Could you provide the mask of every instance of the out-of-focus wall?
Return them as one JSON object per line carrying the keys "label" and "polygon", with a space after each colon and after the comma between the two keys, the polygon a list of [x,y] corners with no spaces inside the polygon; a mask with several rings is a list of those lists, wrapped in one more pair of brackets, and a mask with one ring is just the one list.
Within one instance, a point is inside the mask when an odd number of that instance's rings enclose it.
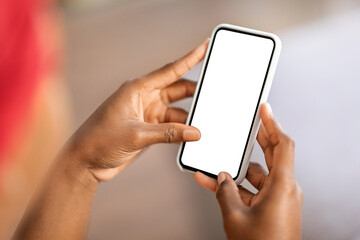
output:
{"label": "out-of-focus wall", "polygon": [[66,41],[67,46],[66,63],[67,78],[71,88],[76,120],[76,126],[80,124],[99,103],[118,86],[127,79],[139,76],[181,56],[209,36],[213,27],[220,23],[225,22],[267,31],[277,32],[332,15],[350,10],[360,5],[360,1],[352,0],[308,0],[288,1],[284,0],[250,1],[224,0],[225,1],[205,0],[156,0],[152,1],[142,0],[87,0],[75,1],[65,0],[65,9]]}
{"label": "out-of-focus wall", "polygon": [[[208,36],[215,25],[225,22],[277,33],[326,17],[344,12],[359,6],[357,1],[326,0],[284,1],[277,0],[259,1],[221,1],[191,0],[124,1],[108,0],[103,2],[93,0],[88,3],[84,1],[65,1],[66,43],[66,73],[72,99],[77,126],[110,94],[126,80],[139,76],[178,58],[199,44]],[[219,239],[225,238],[222,227],[221,216],[214,196],[197,185],[190,174],[181,173],[177,168],[175,158],[177,150],[177,145],[158,145],[150,148],[132,165],[111,182],[102,184],[95,199],[89,233],[89,239]],[[193,71],[189,78],[195,79],[199,71]],[[188,106],[188,101],[182,106]]]}

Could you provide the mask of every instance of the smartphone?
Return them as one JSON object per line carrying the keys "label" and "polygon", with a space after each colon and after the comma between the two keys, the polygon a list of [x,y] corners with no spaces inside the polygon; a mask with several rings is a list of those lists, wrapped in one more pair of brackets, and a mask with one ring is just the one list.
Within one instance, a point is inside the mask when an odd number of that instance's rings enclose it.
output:
{"label": "smartphone", "polygon": [[178,155],[178,164],[181,170],[194,172],[199,171],[209,176],[216,178],[221,171],[227,171],[237,183],[241,183],[245,177],[251,153],[254,145],[260,122],[259,111],[260,105],[267,100],[281,49],[281,43],[279,38],[273,34],[228,24],[220,24],[214,30],[210,39],[199,80],[188,117],[187,124],[198,128],[202,132],[200,141],[181,143]]}

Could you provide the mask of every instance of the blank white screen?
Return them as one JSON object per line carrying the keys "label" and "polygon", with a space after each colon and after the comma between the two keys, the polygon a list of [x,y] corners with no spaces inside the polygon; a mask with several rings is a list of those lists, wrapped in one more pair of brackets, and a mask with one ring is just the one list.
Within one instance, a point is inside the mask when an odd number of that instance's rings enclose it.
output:
{"label": "blank white screen", "polygon": [[199,141],[186,143],[183,150],[182,159],[182,164],[217,175],[220,171],[226,171],[234,178],[237,174],[239,169],[258,101],[265,78],[274,45],[273,41],[270,39],[222,29],[217,32],[211,52],[193,117],[191,125],[197,127],[201,132],[201,138]]}

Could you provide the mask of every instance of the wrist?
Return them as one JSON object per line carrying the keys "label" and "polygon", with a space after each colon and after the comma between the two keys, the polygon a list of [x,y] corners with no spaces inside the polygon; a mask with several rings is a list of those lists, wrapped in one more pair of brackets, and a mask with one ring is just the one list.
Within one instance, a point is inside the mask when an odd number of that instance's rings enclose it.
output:
{"label": "wrist", "polygon": [[89,170],[82,160],[83,159],[80,154],[75,151],[70,150],[66,149],[60,155],[60,168],[62,169],[67,181],[68,181],[72,184],[77,185],[92,193],[95,193],[99,184],[99,182],[93,175]]}
{"label": "wrist", "polygon": [[19,230],[19,238],[32,239],[61,239],[65,231],[69,239],[83,239],[85,238],[93,200],[98,186],[98,182],[82,164],[79,156],[65,148],[59,154],[44,180],[43,185],[39,190],[32,203],[29,207],[29,211],[23,221],[22,225]]}

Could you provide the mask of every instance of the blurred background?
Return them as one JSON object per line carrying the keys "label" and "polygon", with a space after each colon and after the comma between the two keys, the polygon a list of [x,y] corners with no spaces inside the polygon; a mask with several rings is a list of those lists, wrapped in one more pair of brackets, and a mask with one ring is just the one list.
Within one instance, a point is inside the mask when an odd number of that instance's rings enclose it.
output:
{"label": "blurred background", "polygon": [[[69,88],[74,119],[74,129],[79,126],[102,101],[126,80],[142,75],[180,57],[203,41],[218,23],[228,23],[273,32],[279,35],[283,42],[283,49],[269,101],[284,127],[296,141],[296,174],[304,193],[304,239],[360,239],[360,199],[358,179],[360,153],[358,147],[360,98],[357,92],[360,88],[358,68],[360,52],[360,2],[353,0],[312,0],[292,1],[276,0],[258,1],[166,0],[94,0],[72,1],[64,1],[65,37],[66,48],[65,61],[66,82]],[[102,184],[95,200],[88,235],[89,239],[225,239],[219,208],[214,195],[198,186],[191,175],[180,172],[176,164],[177,145],[158,145],[150,148],[131,166],[113,181]],[[264,163],[261,152],[256,145],[252,159]],[[200,65],[186,76],[196,81],[200,70]],[[183,101],[179,105],[188,109],[190,101]]]}
{"label": "blurred background", "polygon": [[[100,104],[126,80],[141,76],[182,56],[209,37],[213,28],[220,23],[228,23],[275,33],[282,39],[283,48],[269,100],[277,117],[296,143],[296,176],[304,192],[303,239],[360,239],[360,158],[359,138],[360,106],[360,70],[360,0],[284,0],[250,1],[222,0],[66,0],[59,3],[61,12],[55,10],[49,25],[43,24],[45,42],[54,45],[53,52],[60,60],[54,64],[58,67],[43,78],[52,80],[43,82],[32,106],[30,124],[13,154],[19,160],[9,174],[14,180],[8,181],[8,186],[0,189],[10,197],[0,199],[0,208],[18,208],[12,199],[17,199],[35,184],[30,179],[39,179],[48,164],[50,157],[96,108]],[[220,212],[214,195],[197,185],[191,174],[180,172],[176,163],[177,145],[159,145],[151,147],[113,181],[101,184],[95,199],[87,239],[225,239]],[[264,164],[262,153],[256,144],[251,160]],[[185,76],[190,79],[197,81],[201,63]],[[188,110],[192,99],[187,99],[176,104]],[[14,191],[9,189],[22,189],[25,191]]]}

